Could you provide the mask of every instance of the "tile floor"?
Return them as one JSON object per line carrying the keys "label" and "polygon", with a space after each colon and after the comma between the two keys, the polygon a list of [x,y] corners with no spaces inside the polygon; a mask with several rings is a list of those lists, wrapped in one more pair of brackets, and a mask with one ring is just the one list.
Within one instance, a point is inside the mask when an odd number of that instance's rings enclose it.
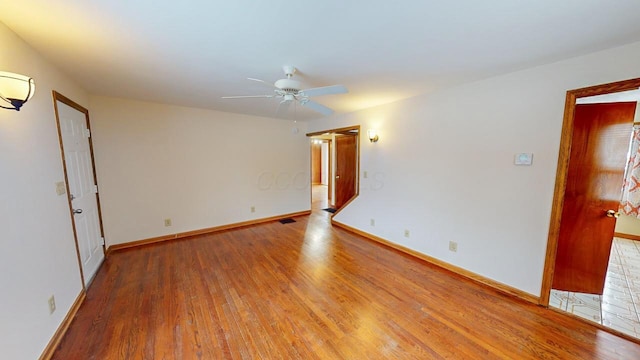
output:
{"label": "tile floor", "polygon": [[552,290],[550,300],[550,306],[566,311],[640,339],[640,241],[635,241],[619,238],[614,238],[607,274],[605,288],[603,295],[575,293],[564,291]]}

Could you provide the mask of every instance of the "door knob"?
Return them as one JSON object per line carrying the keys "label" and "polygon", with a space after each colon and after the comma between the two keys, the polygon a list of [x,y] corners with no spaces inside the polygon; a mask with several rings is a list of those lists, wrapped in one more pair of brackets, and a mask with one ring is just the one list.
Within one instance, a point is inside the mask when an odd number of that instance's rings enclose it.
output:
{"label": "door knob", "polygon": [[606,216],[609,217],[614,218],[618,218],[620,215],[620,213],[613,210],[607,210],[606,212]]}
{"label": "door knob", "polygon": [[84,211],[81,209],[73,209],[73,213],[74,215],[76,214],[80,214]]}
{"label": "door knob", "polygon": [[335,176],[336,179],[340,179],[340,176],[338,175]]}

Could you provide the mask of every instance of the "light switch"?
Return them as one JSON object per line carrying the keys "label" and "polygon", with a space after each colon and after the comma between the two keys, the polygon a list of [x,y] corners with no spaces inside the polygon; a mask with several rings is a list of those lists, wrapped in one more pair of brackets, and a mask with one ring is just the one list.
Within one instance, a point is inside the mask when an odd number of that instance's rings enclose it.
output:
{"label": "light switch", "polygon": [[515,155],[514,160],[514,164],[517,165],[521,165],[528,166],[532,165],[533,154],[531,153],[520,153]]}
{"label": "light switch", "polygon": [[64,182],[56,182],[56,194],[60,196],[65,194],[66,192],[66,187]]}

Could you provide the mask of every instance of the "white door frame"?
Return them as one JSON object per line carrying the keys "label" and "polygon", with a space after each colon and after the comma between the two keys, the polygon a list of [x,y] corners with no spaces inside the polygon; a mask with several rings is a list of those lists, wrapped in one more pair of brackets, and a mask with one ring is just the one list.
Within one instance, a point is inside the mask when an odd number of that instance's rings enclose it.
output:
{"label": "white door frame", "polygon": [[[66,105],[84,114],[86,121],[86,129],[90,132],[90,123],[88,110],[75,102],[54,90],[53,93],[53,100],[59,139],[64,175],[73,233],[76,247],[76,253],[82,281],[82,285],[85,290],[100,266],[99,264],[92,274],[85,274],[81,254],[78,238],[76,223],[74,216],[73,207],[69,183],[67,164],[65,156],[64,146],[58,106],[58,102]],[[99,196],[95,191],[98,222],[100,237],[104,240],[104,235]],[[91,162],[91,169],[93,177],[93,184],[97,184],[92,138],[90,136],[88,139]],[[104,259],[105,251],[104,242],[101,245],[102,258],[100,264]]]}

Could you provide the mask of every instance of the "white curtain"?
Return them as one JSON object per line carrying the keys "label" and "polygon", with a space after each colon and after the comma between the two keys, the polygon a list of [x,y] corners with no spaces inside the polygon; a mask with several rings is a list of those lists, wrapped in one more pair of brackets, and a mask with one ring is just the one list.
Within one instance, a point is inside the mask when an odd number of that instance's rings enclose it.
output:
{"label": "white curtain", "polygon": [[633,135],[631,143],[629,160],[626,171],[620,208],[620,212],[640,219],[640,125],[634,125],[633,131]]}

